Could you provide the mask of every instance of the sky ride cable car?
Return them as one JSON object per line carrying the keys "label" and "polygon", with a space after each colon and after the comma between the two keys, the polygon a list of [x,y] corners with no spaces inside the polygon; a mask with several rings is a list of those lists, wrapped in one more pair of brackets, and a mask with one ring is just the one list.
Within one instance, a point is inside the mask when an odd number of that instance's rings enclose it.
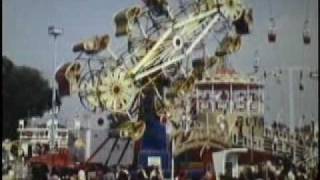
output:
{"label": "sky ride cable car", "polygon": [[275,26],[276,28],[275,20],[272,16],[269,20],[270,26],[268,32],[268,42],[271,43],[275,43],[276,41],[276,35]]}
{"label": "sky ride cable car", "polygon": [[269,4],[270,16],[269,22],[268,37],[268,42],[271,43],[275,43],[276,41],[276,30],[275,32],[276,24],[275,19],[272,12],[272,4],[271,0],[269,0]]}
{"label": "sky ride cable car", "polygon": [[304,86],[302,82],[303,78],[303,72],[301,69],[299,76],[299,90],[302,92],[304,90]]}
{"label": "sky ride cable car", "polygon": [[305,13],[305,17],[303,29],[302,36],[304,45],[309,45],[311,43],[311,39],[310,24],[309,18],[310,6],[310,0],[307,0],[306,3]]}
{"label": "sky ride cable car", "polygon": [[309,24],[309,20],[307,18],[304,23],[303,36],[303,41],[304,45],[309,45],[311,42],[311,36]]}

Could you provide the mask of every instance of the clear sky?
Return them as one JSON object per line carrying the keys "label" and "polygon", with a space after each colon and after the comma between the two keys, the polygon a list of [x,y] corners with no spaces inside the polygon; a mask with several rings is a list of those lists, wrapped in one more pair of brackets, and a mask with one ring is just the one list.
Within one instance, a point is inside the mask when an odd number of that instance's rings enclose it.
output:
{"label": "clear sky", "polygon": [[[134,4],[141,4],[140,0],[2,0],[3,6],[2,21],[3,19],[2,34],[3,39],[2,44],[3,49],[2,54],[7,56],[11,59],[18,65],[27,65],[39,69],[45,77],[51,76],[53,69],[53,39],[48,36],[47,30],[49,25],[55,25],[64,28],[64,35],[58,38],[58,63],[73,60],[76,55],[72,53],[72,45],[82,40],[97,34],[102,34],[107,33],[113,36],[114,32],[114,28],[112,19],[115,12],[119,10]],[[253,33],[243,38],[243,45],[241,51],[230,57],[233,65],[239,72],[247,72],[251,71],[254,60],[254,53],[257,49],[260,56],[262,69],[286,68],[294,66],[314,67],[318,68],[318,0],[243,0],[248,6],[253,7],[254,17]],[[288,85],[287,76],[283,75],[284,82],[278,86],[274,81],[266,84],[266,106],[271,107],[266,112],[265,116],[267,120],[276,118],[278,112],[282,110],[283,122],[288,122],[289,107],[288,102]],[[311,113],[318,120],[318,81],[310,80],[305,80],[305,90],[302,94],[298,92],[298,73],[295,73],[295,81],[294,86],[296,117],[297,120],[304,110],[307,118],[311,118]],[[61,115],[68,119],[78,112],[84,111],[77,97],[64,98]],[[272,6],[272,13],[276,18],[277,44],[271,44],[267,42],[268,20],[271,15],[270,3]],[[302,40],[303,24],[307,14],[309,14],[309,19],[311,26],[311,33],[312,39],[310,46],[304,46]],[[113,38],[113,42],[112,47],[116,48],[120,41]]]}

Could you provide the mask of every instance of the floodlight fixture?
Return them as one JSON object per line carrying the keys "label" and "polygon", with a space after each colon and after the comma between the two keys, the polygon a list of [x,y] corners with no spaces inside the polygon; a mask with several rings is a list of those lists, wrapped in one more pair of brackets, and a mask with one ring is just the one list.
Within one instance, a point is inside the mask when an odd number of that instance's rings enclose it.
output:
{"label": "floodlight fixture", "polygon": [[49,26],[48,29],[48,34],[54,36],[56,38],[58,36],[63,34],[63,30],[64,29],[53,26]]}

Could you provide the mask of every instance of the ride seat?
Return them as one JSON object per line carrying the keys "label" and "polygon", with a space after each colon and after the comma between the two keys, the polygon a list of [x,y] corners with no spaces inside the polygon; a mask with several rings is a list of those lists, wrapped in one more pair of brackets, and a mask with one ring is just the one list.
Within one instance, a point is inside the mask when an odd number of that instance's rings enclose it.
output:
{"label": "ride seat", "polygon": [[167,0],[143,0],[146,5],[151,11],[153,15],[158,16],[166,15],[167,17],[169,14],[169,13],[166,7],[168,6],[168,4]]}
{"label": "ride seat", "polygon": [[124,36],[128,35],[131,30],[131,26],[137,18],[138,17],[139,17],[141,13],[141,9],[138,7],[130,7],[132,8],[127,8],[117,13],[114,18],[114,22],[116,26],[116,32],[115,36],[117,37]]}
{"label": "ride seat", "polygon": [[74,45],[73,48],[73,52],[83,52],[87,54],[95,54],[107,48],[109,44],[110,40],[110,38],[108,34],[101,36],[95,36],[87,40],[86,40]]}
{"label": "ride seat", "polygon": [[78,62],[73,62],[75,63],[70,64],[67,68],[65,72],[65,77],[68,81],[69,82],[69,86],[70,90],[69,91],[70,93],[74,93],[78,92],[79,82],[81,73],[83,69],[82,65]]}
{"label": "ride seat", "polygon": [[250,33],[250,25],[252,24],[253,20],[252,9],[250,9],[246,11],[246,10],[243,11],[241,16],[240,19],[237,20],[233,22],[233,23],[235,27],[235,31],[236,29],[237,34],[241,35],[245,35]]}

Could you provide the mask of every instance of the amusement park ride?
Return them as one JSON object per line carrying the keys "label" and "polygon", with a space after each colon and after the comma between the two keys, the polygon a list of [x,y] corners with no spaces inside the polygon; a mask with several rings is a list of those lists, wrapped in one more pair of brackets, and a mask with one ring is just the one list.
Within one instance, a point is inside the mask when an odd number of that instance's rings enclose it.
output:
{"label": "amusement park ride", "polygon": [[[81,103],[97,120],[98,125],[104,124],[104,119],[110,120],[108,132],[101,144],[91,154],[91,148],[81,166],[88,167],[98,153],[114,138],[113,142],[104,164],[108,165],[120,139],[126,142],[117,162],[119,166],[130,143],[133,142],[133,168],[139,165],[148,166],[154,164],[161,166],[166,176],[174,177],[175,168],[198,169],[212,168],[217,173],[233,171],[233,167],[228,169],[223,167],[226,161],[226,154],[243,153],[241,161],[256,163],[274,155],[273,135],[266,136],[264,125],[264,99],[262,78],[266,80],[276,73],[264,71],[261,80],[257,76],[260,72],[258,50],[255,54],[256,62],[253,75],[241,75],[227,65],[228,56],[240,50],[242,43],[242,37],[250,34],[253,21],[253,10],[238,0],[181,0],[177,1],[157,0],[143,0],[142,4],[120,10],[114,17],[115,37],[125,41],[126,46],[121,48],[119,53],[111,48],[111,35],[98,35],[74,45],[72,51],[77,54],[75,59],[62,65],[54,74],[60,96],[78,95]],[[48,154],[33,157],[27,162],[34,163],[44,163],[51,166],[77,166],[70,156],[69,151],[60,149],[60,153],[54,150]],[[53,108],[53,118],[42,133],[44,137],[50,137],[50,149],[55,149],[55,140],[53,134],[55,133],[67,142],[68,130],[59,128],[56,116],[57,111]],[[270,27],[266,38],[270,44],[278,41],[276,31],[276,19],[272,14],[271,1],[270,4]],[[308,46],[311,41],[308,16],[306,17],[303,33],[303,43]],[[74,147],[81,149],[86,146],[80,135],[80,122],[75,123],[77,131]],[[280,75],[284,72],[289,72],[290,88],[293,89],[293,72],[306,70],[299,67],[278,70]],[[33,139],[32,130],[19,126],[20,135],[30,134],[19,138]],[[49,34],[56,38],[63,31],[49,26]],[[294,121],[293,107],[293,95],[290,91],[290,120]],[[310,79],[318,79],[318,72],[308,68]],[[53,107],[56,93],[54,84],[53,89]],[[17,154],[22,150],[16,147]],[[298,144],[296,149],[303,148]],[[225,158],[221,161],[222,154]]]}
{"label": "amusement park ride", "polygon": [[[168,2],[157,0],[144,1],[144,7],[136,6],[122,10],[115,15],[114,20],[116,27],[116,37],[126,37],[128,46],[120,55],[116,55],[110,48],[111,39],[109,35],[98,36],[75,45],[72,50],[79,54],[74,61],[66,64],[61,68],[56,75],[60,90],[64,90],[65,94],[78,93],[83,106],[92,112],[103,111],[110,111],[115,117],[133,122],[143,120],[138,117],[141,100],[145,95],[147,91],[152,91],[156,98],[155,102],[157,113],[164,112],[172,106],[175,99],[181,98],[190,92],[196,80],[202,76],[205,71],[223,65],[226,56],[239,50],[241,46],[241,36],[250,33],[250,26],[252,22],[252,10],[246,9],[240,0],[219,0],[181,1],[178,9],[171,8]],[[109,57],[99,57],[99,53],[105,50],[111,53]],[[197,61],[197,65],[190,69],[190,60]],[[163,88],[167,88],[173,97],[163,93]],[[200,52],[200,57],[194,58],[195,52]],[[216,36],[224,36],[220,42]],[[216,52],[210,57],[208,52]],[[218,45],[213,45],[216,40]],[[212,35],[217,39],[214,41]]]}
{"label": "amusement park ride", "polygon": [[[116,165],[119,165],[131,142],[133,142],[133,167],[155,165],[161,166],[166,176],[174,177],[175,169],[214,169],[216,175],[239,168],[225,168],[227,154],[244,153],[240,161],[257,163],[273,156],[275,151],[283,152],[276,149],[273,134],[266,135],[264,124],[264,102],[264,84],[261,79],[266,80],[270,77],[280,76],[284,72],[288,72],[290,89],[289,96],[290,121],[294,121],[293,72],[300,72],[300,91],[303,91],[302,73],[308,72],[310,79],[318,80],[318,70],[295,67],[264,71],[260,80],[259,53],[255,52],[256,63],[252,74],[243,76],[228,66],[228,57],[241,49],[242,37],[251,34],[253,19],[253,10],[249,8],[240,0],[143,0],[142,4],[122,9],[114,15],[115,37],[125,41],[126,46],[121,48],[119,53],[111,48],[112,37],[108,34],[98,35],[74,45],[72,51],[77,54],[75,59],[60,66],[54,74],[60,96],[78,95],[80,102],[97,120],[98,125],[104,124],[104,119],[110,120],[107,135],[100,145],[91,153],[91,149],[81,166],[88,168],[95,157],[110,141],[115,138],[105,161],[105,165],[109,165],[110,159],[120,140],[124,140],[125,144]],[[31,157],[28,162],[32,164],[43,163],[50,166],[74,167],[80,165],[73,161],[67,148],[55,147],[57,139],[63,139],[63,144],[67,144],[69,137],[67,128],[59,128],[55,106],[56,93],[55,84],[53,82],[53,117],[46,127],[41,129],[24,128],[24,124],[19,124],[20,140],[35,140],[33,134],[42,134],[40,138],[52,152]],[[276,30],[276,19],[272,14],[272,7],[270,1],[270,25],[267,35],[268,42],[274,45],[278,40]],[[311,42],[309,16],[304,21],[303,42],[307,47]],[[81,149],[86,146],[80,135],[81,124],[75,123],[77,131],[74,147]],[[9,145],[13,147],[15,156],[22,156],[24,151],[18,141]],[[55,40],[63,31],[50,25],[49,32]],[[302,144],[298,144],[293,140],[294,151],[304,148]],[[56,53],[53,64],[56,65]],[[303,154],[302,150],[295,156]]]}
{"label": "amusement park ride", "polygon": [[[180,107],[177,103],[191,95],[197,81],[201,80],[205,73],[212,72],[224,68],[227,56],[238,51],[241,46],[241,37],[250,34],[251,26],[253,21],[252,10],[248,8],[239,0],[183,0],[168,2],[164,0],[143,0],[143,6],[138,5],[121,10],[114,15],[115,31],[115,36],[127,39],[127,47],[123,48],[121,53],[117,54],[110,48],[111,38],[108,34],[97,36],[74,45],[73,50],[78,55],[73,62],[66,63],[55,73],[61,95],[78,94],[82,105],[94,113],[104,111],[110,111],[116,124],[110,136],[120,138],[130,139],[141,145],[140,140],[149,131],[160,131],[153,128],[154,124],[164,120],[172,125],[171,139],[174,134],[182,129],[181,122],[182,117],[178,115],[180,111],[184,111],[184,107]],[[216,140],[222,144],[226,143],[223,137],[229,133],[222,130],[221,136],[217,136]],[[185,113],[186,118],[191,118],[191,113]],[[101,56],[102,52],[107,52],[107,56]],[[166,136],[165,130],[159,134]]]}

